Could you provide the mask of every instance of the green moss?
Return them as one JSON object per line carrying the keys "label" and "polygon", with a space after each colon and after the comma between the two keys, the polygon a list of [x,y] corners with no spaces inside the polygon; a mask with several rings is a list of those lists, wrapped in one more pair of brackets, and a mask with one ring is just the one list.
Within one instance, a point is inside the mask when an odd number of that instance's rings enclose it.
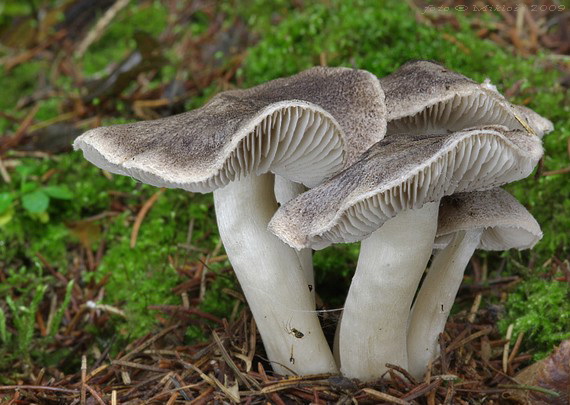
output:
{"label": "green moss", "polygon": [[498,324],[504,335],[509,325],[514,324],[513,336],[517,336],[521,331],[525,333],[524,340],[526,349],[531,350],[535,353],[535,360],[545,357],[551,352],[554,346],[559,344],[563,340],[570,338],[570,291],[566,283],[562,282],[540,279],[535,277],[520,284],[515,291],[510,294],[508,299],[507,316]]}
{"label": "green moss", "polygon": [[213,282],[207,286],[206,292],[202,303],[200,306],[202,310],[213,314],[219,317],[228,317],[235,302],[235,299],[228,295],[222,290],[227,289],[238,289],[235,277],[231,274],[224,274],[219,271],[222,267],[228,268],[230,262],[223,263],[209,266],[211,271],[215,272],[217,275]]}
{"label": "green moss", "polygon": [[[57,160],[39,160],[26,159],[21,162],[31,170],[26,172],[28,178],[37,179],[43,174],[55,168],[59,171],[44,185],[72,184],[75,198],[69,201],[57,201],[48,208],[49,219],[47,223],[43,223],[16,209],[17,215],[1,230],[3,237],[0,246],[1,262],[7,265],[11,263],[31,263],[39,268],[42,264],[35,253],[40,253],[55,269],[65,274],[73,261],[68,251],[79,242],[71,233],[68,225],[85,218],[111,211],[113,202],[120,203],[137,211],[125,210],[121,214],[95,222],[100,228],[107,247],[100,266],[94,273],[83,273],[86,281],[93,279],[99,281],[107,274],[111,274],[103,303],[119,307],[127,313],[128,325],[125,329],[132,336],[139,336],[149,331],[154,323],[155,313],[146,309],[150,305],[179,304],[180,298],[172,294],[171,289],[182,280],[168,262],[169,257],[178,258],[183,261],[197,261],[200,255],[184,250],[180,245],[186,243],[188,225],[190,218],[194,218],[196,230],[193,234],[193,243],[204,249],[212,250],[219,239],[210,231],[216,229],[210,196],[194,195],[181,191],[167,190],[156,202],[145,218],[139,231],[136,247],[132,250],[129,245],[134,218],[141,205],[157,192],[156,188],[143,185],[125,176],[113,176],[111,181],[100,170],[83,159],[81,153],[70,153]],[[13,191],[22,178],[16,171],[11,185],[0,184],[0,192]],[[17,278],[11,278],[7,286],[18,285]],[[209,309],[216,310],[216,299],[207,305]],[[28,277],[18,284],[25,285],[29,281]],[[227,308],[226,304],[219,303],[219,308]],[[44,283],[53,282],[50,275]],[[0,291],[0,298],[8,293]],[[23,268],[22,273],[30,272]]]}
{"label": "green moss", "polygon": [[[202,205],[201,198],[191,198],[184,192],[169,190],[159,198],[147,215],[140,229],[135,249],[130,248],[130,233],[125,231],[126,226],[129,230],[133,226],[128,219],[133,213],[126,212],[113,219],[106,237],[112,243],[95,275],[98,280],[107,274],[111,274],[104,303],[118,305],[127,312],[129,319],[129,332],[136,337],[146,333],[151,329],[154,322],[154,313],[146,308],[151,305],[169,305],[180,304],[180,297],[173,294],[170,290],[182,280],[168,262],[168,257],[180,257],[183,261],[185,253],[178,245],[185,243],[187,226],[190,220],[189,214],[195,205]],[[144,186],[145,194],[156,192],[156,189]]]}
{"label": "green moss", "polygon": [[357,262],[359,250],[359,244],[342,244],[332,246],[322,250],[314,252],[313,257],[316,287],[316,291],[329,308],[342,308]]}

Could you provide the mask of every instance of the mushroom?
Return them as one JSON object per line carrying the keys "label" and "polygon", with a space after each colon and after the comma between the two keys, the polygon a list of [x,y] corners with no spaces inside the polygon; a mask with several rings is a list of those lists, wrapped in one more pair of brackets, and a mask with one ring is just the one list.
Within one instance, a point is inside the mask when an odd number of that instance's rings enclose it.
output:
{"label": "mushroom", "polygon": [[439,200],[444,196],[459,192],[491,188],[529,176],[542,154],[541,141],[522,130],[510,130],[503,126],[489,126],[447,134],[425,135],[401,135],[387,137],[366,151],[357,162],[332,178],[297,197],[279,209],[268,226],[278,237],[296,249],[311,247],[321,249],[332,243],[353,242],[363,239],[357,267],[345,304],[338,340],[341,373],[346,376],[369,380],[377,378],[386,370],[385,363],[393,363],[407,368],[406,328],[413,297],[431,254],[436,231]]}
{"label": "mushroom", "polygon": [[526,107],[514,105],[508,102],[487,79],[484,83],[480,84],[435,62],[420,60],[406,63],[395,72],[381,79],[380,83],[385,93],[388,118],[387,136],[400,133],[417,134],[457,131],[471,127],[487,125],[503,125],[511,129],[520,129],[541,136],[553,130],[552,123]]}
{"label": "mushroom", "polygon": [[118,174],[127,175],[154,186],[176,188],[203,193],[213,191],[219,231],[227,253],[254,316],[268,356],[275,371],[281,374],[306,374],[335,372],[337,368],[320,326],[306,278],[296,252],[286,246],[265,229],[277,206],[274,193],[274,173],[289,181],[312,187],[352,163],[364,150],[383,137],[386,127],[384,97],[376,77],[366,71],[343,68],[320,68],[310,69],[289,78],[279,79],[245,90],[226,91],[215,96],[202,108],[164,119],[92,129],[76,139],[73,148],[82,150],[86,159],[105,170]]}
{"label": "mushroom", "polygon": [[542,236],[539,225],[531,214],[512,196],[500,188],[485,191],[455,194],[442,199],[439,214],[437,234],[438,244],[441,249],[435,256],[418,293],[411,312],[407,338],[409,366],[408,370],[416,377],[420,378],[425,372],[430,362],[434,360],[438,353],[438,336],[442,332],[463,277],[464,271],[475,249],[493,250],[522,249],[532,248]]}

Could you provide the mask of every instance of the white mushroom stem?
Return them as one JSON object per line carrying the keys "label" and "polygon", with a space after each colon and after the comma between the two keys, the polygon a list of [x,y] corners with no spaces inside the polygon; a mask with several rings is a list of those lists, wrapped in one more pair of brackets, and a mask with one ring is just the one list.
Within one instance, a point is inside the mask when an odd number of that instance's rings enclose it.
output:
{"label": "white mushroom stem", "polygon": [[421,378],[425,373],[430,361],[434,360],[439,353],[438,337],[443,331],[448,317],[462,280],[465,269],[480,241],[483,230],[478,228],[473,230],[456,232],[448,246],[436,254],[425,279],[421,286],[412,310],[409,325],[407,342],[408,346],[409,370],[414,377]]}
{"label": "white mushroom stem", "polygon": [[227,253],[255,319],[269,359],[276,373],[288,375],[294,373],[302,375],[338,372],[334,360],[321,328],[307,283],[296,253],[267,230],[267,224],[278,207],[274,195],[274,177],[270,173],[260,176],[248,176],[213,192],[219,231]]}
{"label": "white mushroom stem", "polygon": [[[306,187],[302,184],[288,180],[281,176],[275,174],[275,184],[274,188],[276,201],[281,206],[306,191]],[[298,256],[304,273],[305,273],[308,287],[311,292],[314,300],[315,294],[315,284],[312,253],[312,249],[306,248],[307,249],[295,250]]]}
{"label": "white mushroom stem", "polygon": [[357,268],[350,287],[344,308],[339,336],[340,367],[342,375],[353,378],[358,378],[365,381],[379,378],[387,369],[384,364],[389,363],[408,368],[406,338],[407,322],[413,298],[430,256],[436,231],[439,202],[425,204],[420,210],[404,210],[386,223],[362,242]]}

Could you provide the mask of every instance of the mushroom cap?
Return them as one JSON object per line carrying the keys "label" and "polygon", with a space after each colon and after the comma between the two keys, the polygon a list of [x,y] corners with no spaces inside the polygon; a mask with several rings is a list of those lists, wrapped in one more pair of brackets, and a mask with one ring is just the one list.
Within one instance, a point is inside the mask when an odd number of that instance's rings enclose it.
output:
{"label": "mushroom cap", "polygon": [[444,197],[441,202],[438,220],[438,228],[436,236],[436,244],[441,248],[445,247],[455,232],[483,229],[479,249],[489,250],[526,249],[532,248],[542,237],[542,232],[539,225],[533,216],[511,195],[503,189],[497,188],[490,190],[454,194],[450,196]]}
{"label": "mushroom cap", "polygon": [[488,189],[526,177],[530,174],[543,152],[540,139],[520,130],[510,130],[500,125],[465,130],[445,135],[408,135],[390,136],[379,142],[362,155],[361,159],[329,180],[297,197],[283,206],[277,211],[269,225],[270,229],[285,242],[296,249],[310,247],[321,249],[332,243],[359,241],[364,238],[402,210],[419,208],[428,202],[433,202],[453,193]]}
{"label": "mushroom cap", "polygon": [[422,60],[408,62],[392,74],[379,80],[385,93],[388,116],[388,125],[387,134],[408,133],[415,133],[456,131],[471,127],[489,125],[503,125],[511,129],[526,130],[540,136],[552,130],[552,123],[526,107],[513,105],[506,100],[488,80],[480,84],[435,62]]}
{"label": "mushroom cap", "polygon": [[369,72],[354,69],[316,67],[287,78],[278,79],[246,90],[235,90],[219,93],[201,108],[163,119],[97,128],[86,132],[75,141],[74,148],[82,150],[86,159],[104,169],[117,174],[128,175],[151,185],[185,189],[190,191],[209,192],[251,172],[258,174],[272,171],[290,180],[313,186],[356,160],[361,153],[384,136],[386,125],[384,95],[377,78]]}

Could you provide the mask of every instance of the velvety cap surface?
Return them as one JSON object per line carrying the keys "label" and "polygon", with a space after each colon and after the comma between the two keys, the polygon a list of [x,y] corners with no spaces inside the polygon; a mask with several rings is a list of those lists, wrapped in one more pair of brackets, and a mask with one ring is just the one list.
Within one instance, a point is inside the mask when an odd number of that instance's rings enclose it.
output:
{"label": "velvety cap surface", "polygon": [[435,62],[427,61],[413,61],[405,64],[392,74],[379,80],[385,93],[388,116],[388,134],[438,132],[458,131],[467,128],[488,125],[503,125],[510,129],[518,129],[525,130],[540,136],[552,130],[552,123],[526,107],[513,105],[506,100],[488,80],[480,84]]}
{"label": "velvety cap surface", "polygon": [[518,130],[510,130],[501,126],[490,126],[442,135],[401,135],[387,137],[365,152],[358,162],[322,184],[302,194],[279,209],[270,223],[270,229],[289,245],[298,249],[307,247],[322,248],[332,243],[357,241],[364,238],[402,210],[419,208],[428,202],[438,201],[444,196],[459,192],[490,189],[528,176],[542,155],[542,146],[539,138]]}
{"label": "velvety cap surface", "polygon": [[486,250],[528,249],[533,247],[543,236],[539,225],[533,216],[514,197],[504,190],[497,188],[490,190],[455,194],[451,196],[444,197],[441,202],[438,223],[437,237],[440,245],[446,236],[450,236],[456,232],[483,229],[481,240],[478,248]]}
{"label": "velvety cap surface", "polygon": [[288,78],[278,79],[249,89],[228,91],[218,94],[202,108],[164,119],[98,128],[88,131],[75,141],[74,148],[82,150],[87,159],[98,166],[111,172],[131,176],[141,181],[157,186],[182,188],[193,191],[210,191],[249,173],[262,173],[270,170],[290,179],[311,186],[350,164],[365,150],[384,136],[386,124],[384,97],[377,78],[368,72],[354,69],[317,67]]}

